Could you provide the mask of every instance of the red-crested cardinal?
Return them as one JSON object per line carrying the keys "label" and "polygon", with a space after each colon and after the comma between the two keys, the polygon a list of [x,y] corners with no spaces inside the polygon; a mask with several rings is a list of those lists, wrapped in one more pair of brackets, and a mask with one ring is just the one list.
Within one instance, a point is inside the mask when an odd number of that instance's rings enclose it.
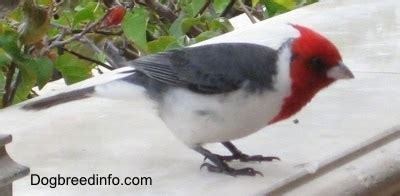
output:
{"label": "red-crested cardinal", "polygon": [[[224,43],[182,48],[143,57],[122,63],[135,68],[128,71],[120,72],[121,78],[105,84],[80,89],[31,102],[21,107],[26,110],[38,110],[45,109],[58,104],[104,94],[114,87],[109,86],[116,83],[128,85],[131,91],[140,90],[150,99],[156,103],[159,115],[169,129],[188,146],[204,156],[212,163],[205,162],[201,165],[212,172],[223,173],[231,175],[248,175],[253,176],[261,173],[251,168],[234,169],[226,163],[235,159],[243,162],[252,161],[270,161],[279,158],[275,157],[265,157],[260,155],[250,156],[240,151],[229,141],[247,136],[271,124],[285,119],[296,113],[312,99],[317,92],[339,79],[350,79],[354,77],[352,73],[343,63],[337,48],[323,36],[308,28],[298,25],[292,25],[300,34],[296,37],[290,38],[276,50],[269,47],[246,43]],[[205,143],[222,143],[233,155],[223,156],[213,153],[202,147]]]}

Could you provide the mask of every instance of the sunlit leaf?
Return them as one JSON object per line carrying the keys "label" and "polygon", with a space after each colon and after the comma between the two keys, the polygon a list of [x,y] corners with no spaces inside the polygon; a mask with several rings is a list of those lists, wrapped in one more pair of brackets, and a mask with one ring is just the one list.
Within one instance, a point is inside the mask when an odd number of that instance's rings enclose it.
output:
{"label": "sunlit leaf", "polygon": [[5,51],[0,48],[0,68],[3,68],[1,67],[8,65],[6,64],[10,64],[11,61],[11,57],[8,55],[7,54]]}
{"label": "sunlit leaf", "polygon": [[307,5],[312,4],[318,2],[318,0],[306,0],[305,4],[303,5]]}
{"label": "sunlit leaf", "polygon": [[52,0],[36,0],[36,1],[39,5],[43,5],[50,6],[52,4]]}
{"label": "sunlit leaf", "polygon": [[190,16],[195,17],[203,7],[205,5],[206,1],[207,0],[190,0],[186,2],[184,8],[183,8],[186,14],[188,14]]}
{"label": "sunlit leaf", "polygon": [[201,18],[197,18],[199,17],[195,18],[187,18],[183,19],[181,26],[181,30],[183,34],[185,34],[194,26],[203,24]]}
{"label": "sunlit leaf", "polygon": [[73,23],[73,26],[75,26],[79,23],[85,21],[91,21],[95,20],[95,19],[94,15],[93,10],[89,9],[90,8],[86,8],[81,10],[75,15]]}
{"label": "sunlit leaf", "polygon": [[217,18],[212,20],[207,23],[208,27],[209,30],[214,31],[219,31],[228,32],[233,30],[234,28],[230,22],[229,21],[229,20],[222,18]]}
{"label": "sunlit leaf", "polygon": [[91,69],[94,67],[89,62],[79,59],[78,58],[67,53],[65,53],[58,58],[54,65],[56,69],[60,71],[64,79],[67,84],[72,84],[83,80],[91,77],[92,75]]}
{"label": "sunlit leaf", "polygon": [[5,89],[4,91],[6,80],[6,78],[4,74],[5,74],[4,72],[0,72],[0,104],[1,104],[4,93],[5,95]]}
{"label": "sunlit leaf", "polygon": [[169,30],[171,32],[169,33],[173,35],[177,38],[181,37],[184,35],[194,26],[203,24],[202,19],[198,17],[195,18],[189,17],[182,15],[172,24]]}
{"label": "sunlit leaf", "polygon": [[20,80],[21,80],[17,88],[13,102],[13,104],[15,104],[23,101],[26,100],[31,91],[31,90],[36,84],[36,78],[32,70],[26,69],[19,67],[21,68],[20,71],[21,76]]}
{"label": "sunlit leaf", "polygon": [[287,9],[289,9],[290,10],[295,8],[296,4],[295,0],[274,0],[274,2],[275,2],[280,5],[281,5]]}
{"label": "sunlit leaf", "polygon": [[177,40],[175,37],[171,36],[163,36],[161,37],[160,37],[156,40],[152,41],[148,43],[148,49],[149,53],[156,53],[164,51],[173,47],[170,46],[176,46]]}
{"label": "sunlit leaf", "polygon": [[216,12],[219,14],[223,12],[229,4],[231,0],[217,0],[213,1],[213,4]]}
{"label": "sunlit leaf", "polygon": [[169,34],[170,34],[176,37],[177,38],[178,38],[184,35],[184,33],[183,33],[181,28],[183,20],[187,17],[187,15],[181,14],[171,25],[169,29]]}
{"label": "sunlit leaf", "polygon": [[31,69],[33,69],[35,73],[36,80],[39,88],[40,89],[50,80],[53,73],[53,64],[51,60],[46,58],[38,58],[34,59],[30,59],[27,63],[27,66],[31,67]]}
{"label": "sunlit leaf", "polygon": [[21,49],[17,46],[18,35],[16,32],[12,31],[7,31],[2,34],[0,34],[0,48],[1,48],[9,55],[15,60],[20,61],[22,61],[23,57],[23,56],[21,53]]}
{"label": "sunlit leaf", "polygon": [[122,23],[122,28],[126,37],[132,41],[140,50],[145,51],[146,51],[147,47],[146,30],[149,17],[148,11],[141,7],[138,7],[133,9],[133,11],[126,14]]}
{"label": "sunlit leaf", "polygon": [[288,9],[284,6],[272,0],[263,0],[263,2],[266,8],[265,12],[268,14],[265,14],[269,17],[271,17],[280,13],[283,13],[291,10]]}
{"label": "sunlit leaf", "polygon": [[216,31],[207,31],[205,32],[204,32],[199,35],[195,38],[196,42],[200,42],[211,38],[216,36],[220,35],[220,33]]}
{"label": "sunlit leaf", "polygon": [[261,0],[252,0],[252,6],[255,7],[260,1]]}

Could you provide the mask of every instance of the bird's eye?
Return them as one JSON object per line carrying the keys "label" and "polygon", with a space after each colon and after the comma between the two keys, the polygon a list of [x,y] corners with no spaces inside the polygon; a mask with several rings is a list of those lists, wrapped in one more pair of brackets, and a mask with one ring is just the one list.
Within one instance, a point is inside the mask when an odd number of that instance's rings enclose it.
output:
{"label": "bird's eye", "polygon": [[324,70],[325,69],[325,65],[321,59],[322,58],[317,57],[313,57],[315,58],[312,58],[310,64],[312,69],[319,72]]}

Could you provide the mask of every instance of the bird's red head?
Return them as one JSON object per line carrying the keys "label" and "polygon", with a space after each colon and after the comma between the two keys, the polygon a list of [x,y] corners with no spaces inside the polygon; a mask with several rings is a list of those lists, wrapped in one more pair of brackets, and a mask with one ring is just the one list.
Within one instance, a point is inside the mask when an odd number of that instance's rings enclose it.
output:
{"label": "bird's red head", "polygon": [[311,29],[298,25],[291,25],[300,32],[300,36],[292,41],[291,53],[292,53],[290,68],[291,86],[291,92],[290,96],[286,97],[281,111],[270,123],[285,119],[296,113],[313,98],[316,93],[333,82],[339,79],[350,79],[354,77],[351,71],[342,63],[342,59],[337,48],[326,38]]}

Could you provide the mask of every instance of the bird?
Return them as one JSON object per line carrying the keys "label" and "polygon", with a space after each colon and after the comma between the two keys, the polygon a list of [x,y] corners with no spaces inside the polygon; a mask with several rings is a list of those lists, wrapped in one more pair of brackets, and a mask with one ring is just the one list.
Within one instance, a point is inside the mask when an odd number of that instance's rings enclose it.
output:
{"label": "bird", "polygon": [[[218,43],[174,49],[121,62],[122,65],[130,68],[114,74],[120,74],[116,79],[106,83],[61,93],[27,103],[20,108],[24,110],[37,111],[47,109],[56,105],[68,102],[75,101],[95,96],[106,96],[124,85],[122,97],[126,91],[134,91],[141,92],[148,99],[155,103],[159,116],[171,132],[187,146],[205,157],[200,167],[212,172],[236,176],[251,176],[262,175],[262,173],[250,167],[240,168],[232,168],[228,163],[234,160],[244,162],[259,161],[257,162],[280,160],[274,156],[250,155],[243,153],[231,141],[250,135],[265,127],[286,119],[295,114],[311,101],[316,94],[336,81],[346,79],[351,79],[355,76],[344,63],[336,46],[324,36],[309,28],[298,24],[289,24],[299,35],[287,38],[277,49],[267,46],[250,43]],[[203,146],[209,143],[220,143],[230,151],[231,155],[221,155],[213,153]],[[109,97],[116,98],[117,96],[110,95]]]}

